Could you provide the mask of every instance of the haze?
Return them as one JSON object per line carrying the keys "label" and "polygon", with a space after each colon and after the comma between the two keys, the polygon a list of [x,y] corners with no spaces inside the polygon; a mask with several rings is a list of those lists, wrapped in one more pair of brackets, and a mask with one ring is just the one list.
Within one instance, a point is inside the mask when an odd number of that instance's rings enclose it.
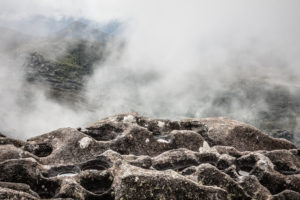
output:
{"label": "haze", "polygon": [[[14,30],[34,38],[30,43],[36,45],[40,41],[76,20],[85,20],[95,27],[100,29],[111,22],[118,22],[121,27],[114,36],[114,41],[107,45],[105,61],[95,63],[93,74],[86,79],[83,95],[87,102],[82,107],[63,104],[48,98],[44,85],[28,85],[26,81],[23,54],[18,54],[14,48],[15,42],[24,43],[29,42],[27,37],[22,38],[9,34],[0,36],[1,48],[0,71],[0,131],[12,137],[24,139],[62,127],[73,127],[84,126],[100,118],[119,113],[136,111],[147,116],[162,118],[174,118],[226,116],[258,126],[261,119],[261,113],[272,113],[269,101],[271,91],[279,88],[295,99],[299,97],[300,53],[300,2],[296,0],[229,0],[225,1],[177,0],[158,1],[136,0],[123,1],[119,0],[82,1],[34,0],[1,0],[0,5],[0,27]],[[284,110],[293,116],[294,124],[290,131],[299,133],[299,110],[288,107]],[[288,114],[280,120],[290,122],[291,118]],[[121,49],[119,43],[123,44]]]}

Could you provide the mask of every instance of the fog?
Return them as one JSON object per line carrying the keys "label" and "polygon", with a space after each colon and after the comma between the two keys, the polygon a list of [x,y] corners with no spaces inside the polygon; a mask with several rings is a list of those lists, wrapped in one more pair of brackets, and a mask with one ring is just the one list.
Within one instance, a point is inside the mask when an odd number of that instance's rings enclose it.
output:
{"label": "fog", "polygon": [[[287,93],[297,93],[300,86],[300,55],[300,26],[298,21],[300,17],[300,2],[296,0],[237,0],[217,1],[186,0],[144,1],[139,0],[123,1],[119,0],[89,1],[27,1],[5,0],[0,2],[0,25],[21,30],[28,22],[22,23],[33,16],[41,15],[46,18],[52,18],[59,21],[68,18],[78,19],[82,18],[101,23],[118,20],[123,22],[123,30],[116,39],[125,43],[121,51],[116,43],[109,44],[109,55],[104,62],[95,64],[94,74],[86,81],[84,96],[88,106],[81,108],[73,108],[47,98],[46,89],[43,85],[34,86],[26,84],[24,76],[24,57],[15,55],[3,47],[10,46],[15,37],[8,36],[0,38],[2,48],[0,66],[0,131],[9,136],[24,139],[66,126],[76,127],[90,124],[101,118],[114,114],[134,111],[147,116],[176,119],[190,117],[226,116],[256,125],[260,111],[269,111],[266,91],[273,87],[264,83],[281,84],[287,85]],[[229,103],[216,101],[223,95],[228,95],[233,98]],[[32,27],[39,30],[45,34],[45,26],[38,23]],[[247,86],[254,91],[251,98],[243,88]],[[249,85],[244,80],[256,81],[258,85]],[[25,38],[20,42],[25,42],[29,39]]]}

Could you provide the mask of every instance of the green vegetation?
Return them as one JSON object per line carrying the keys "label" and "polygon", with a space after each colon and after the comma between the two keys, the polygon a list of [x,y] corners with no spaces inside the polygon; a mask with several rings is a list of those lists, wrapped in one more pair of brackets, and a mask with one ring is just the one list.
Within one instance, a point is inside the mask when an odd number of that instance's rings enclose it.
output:
{"label": "green vegetation", "polygon": [[50,96],[55,98],[59,100],[76,101],[77,97],[80,93],[84,85],[85,77],[91,75],[93,71],[93,64],[101,60],[102,60],[104,50],[103,45],[91,43],[86,41],[74,41],[69,43],[64,54],[55,57],[55,56],[51,59],[38,51],[30,54],[28,61],[27,66],[31,70],[28,70],[27,79],[29,82],[36,83],[41,82],[49,86]]}
{"label": "green vegetation", "polygon": [[69,54],[65,56],[61,59],[60,63],[72,66],[73,67],[80,67],[78,64],[78,60],[75,54]]}

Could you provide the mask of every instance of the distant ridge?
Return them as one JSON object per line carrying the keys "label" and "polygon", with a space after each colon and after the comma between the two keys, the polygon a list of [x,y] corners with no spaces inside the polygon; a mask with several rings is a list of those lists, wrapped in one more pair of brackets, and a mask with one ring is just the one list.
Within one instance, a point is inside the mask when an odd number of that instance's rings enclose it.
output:
{"label": "distant ridge", "polygon": [[79,39],[92,41],[105,42],[109,40],[110,40],[111,36],[108,34],[98,29],[84,23],[77,21],[75,21],[63,29],[59,31],[54,34],[54,37],[62,39]]}
{"label": "distant ridge", "polygon": [[1,31],[0,38],[1,44],[0,46],[0,50],[3,51],[8,51],[13,50],[33,40],[34,38],[31,36],[24,33],[19,32],[19,31],[4,27],[0,27],[0,33]]}

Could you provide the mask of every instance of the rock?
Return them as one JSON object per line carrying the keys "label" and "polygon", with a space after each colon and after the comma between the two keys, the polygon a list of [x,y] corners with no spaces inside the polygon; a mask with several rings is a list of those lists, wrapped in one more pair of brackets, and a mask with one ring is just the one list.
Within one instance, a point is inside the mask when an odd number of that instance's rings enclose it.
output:
{"label": "rock", "polygon": [[73,199],[80,200],[103,199],[107,200],[114,199],[120,200],[131,199],[212,199],[216,200],[231,199],[270,199],[274,200],[299,199],[300,185],[300,150],[295,148],[294,144],[282,139],[276,139],[266,135],[254,127],[235,121],[224,118],[190,119],[175,121],[146,118],[135,113],[128,113],[106,118],[85,128],[63,128],[32,138],[25,142],[5,137],[0,137],[0,168],[0,199]]}
{"label": "rock", "polygon": [[260,184],[259,180],[254,176],[252,175],[243,175],[245,176],[241,176],[238,178],[238,182],[245,192],[254,199],[260,200],[264,200],[271,196],[271,194],[269,190]]}
{"label": "rock", "polygon": [[13,145],[0,145],[0,162],[3,161],[10,159],[13,159],[26,158],[32,157],[36,158],[35,156],[28,152],[23,150],[20,148],[18,148]]}
{"label": "rock", "polygon": [[184,177],[177,173],[172,170],[160,171],[147,170],[131,166],[126,164],[119,166],[120,173],[117,177],[115,181],[115,190],[116,194],[115,199],[188,199],[192,200],[203,199],[203,200],[210,199],[214,200],[217,199],[225,199],[227,195],[226,191],[222,190],[221,188],[204,186],[197,183],[189,179]]}
{"label": "rock", "polygon": [[20,140],[10,138],[6,137],[0,137],[0,145],[6,145],[11,144],[17,147],[21,147],[25,145],[25,142],[24,142]]}
{"label": "rock", "polygon": [[14,193],[19,193],[16,191],[27,193],[27,194],[32,196],[33,200],[35,196],[35,198],[39,198],[39,195],[30,189],[29,185],[24,184],[20,183],[1,182],[0,183],[0,188],[4,188],[13,190],[15,190],[11,192]]}
{"label": "rock", "polygon": [[[204,185],[217,186],[227,191],[228,195],[229,198],[230,196],[230,199],[240,199],[238,200],[247,199],[251,200],[250,196],[248,196],[239,183],[234,180],[228,175],[224,173],[217,168],[213,166],[210,164],[202,164],[194,168],[194,172],[188,176],[191,176],[189,177],[195,176],[195,180],[200,183]],[[185,169],[188,170],[190,169]]]}
{"label": "rock", "polygon": [[286,150],[275,150],[273,151],[272,151],[264,153],[272,162],[274,165],[274,169],[280,173],[283,174],[287,175],[298,174],[300,173],[299,168],[300,170],[299,155],[296,155],[290,151]]}
{"label": "rock", "polygon": [[17,191],[12,189],[6,188],[4,188],[0,187],[0,199],[11,200],[17,200],[21,199],[28,200],[36,200],[41,198],[39,198],[22,191]]}
{"label": "rock", "polygon": [[190,166],[196,166],[200,164],[199,154],[196,152],[192,151],[183,148],[172,150],[163,153],[157,156],[152,159],[152,167],[158,170],[165,170],[167,169],[180,170],[184,169]]}
{"label": "rock", "polygon": [[211,145],[216,145],[231,146],[235,148],[240,151],[249,151],[264,150],[287,149],[295,149],[296,147],[294,144],[284,139],[280,139],[274,138],[263,133],[259,130],[252,126],[233,120],[226,118],[220,117],[218,118],[210,118],[200,119],[199,121],[207,125],[208,129],[207,138],[208,139],[204,138],[208,141],[210,141]]}
{"label": "rock", "polygon": [[273,196],[272,200],[296,200],[300,199],[300,193],[294,191],[288,190],[284,190],[284,191],[278,194]]}

